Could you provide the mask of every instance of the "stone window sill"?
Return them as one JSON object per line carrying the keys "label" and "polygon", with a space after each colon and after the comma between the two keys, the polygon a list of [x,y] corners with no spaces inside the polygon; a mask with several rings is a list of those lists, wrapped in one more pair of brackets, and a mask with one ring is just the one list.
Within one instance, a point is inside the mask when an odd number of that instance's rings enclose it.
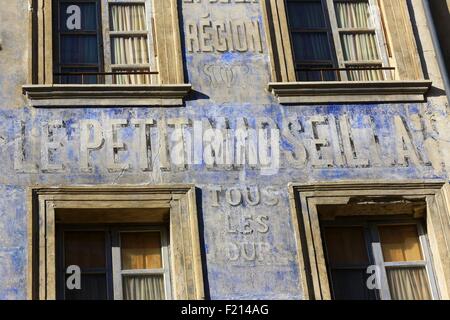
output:
{"label": "stone window sill", "polygon": [[111,106],[176,106],[183,105],[183,99],[188,95],[192,88],[191,84],[161,85],[91,85],[59,85],[26,85],[22,87],[23,93],[28,99],[31,106],[36,107],[69,107],[92,106],[102,107]]}
{"label": "stone window sill", "polygon": [[268,90],[278,98],[279,103],[284,104],[317,104],[340,103],[374,103],[413,102],[424,102],[426,98],[425,96],[431,87],[432,82],[427,80],[412,80],[410,81],[368,81],[364,82],[348,81],[312,82],[283,82],[269,83]]}

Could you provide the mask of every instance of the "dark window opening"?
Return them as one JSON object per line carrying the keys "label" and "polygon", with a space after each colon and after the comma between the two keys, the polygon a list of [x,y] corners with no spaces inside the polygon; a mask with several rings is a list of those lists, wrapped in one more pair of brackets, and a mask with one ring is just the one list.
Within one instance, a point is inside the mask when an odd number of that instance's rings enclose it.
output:
{"label": "dark window opening", "polygon": [[[59,225],[58,229],[57,246],[57,298],[63,300],[162,300],[170,298],[170,283],[168,255],[168,239],[164,228],[152,226],[147,227],[93,226],[73,226]],[[78,266],[81,271],[81,288],[74,288],[69,285],[74,283],[73,273],[67,272],[69,266]]]}

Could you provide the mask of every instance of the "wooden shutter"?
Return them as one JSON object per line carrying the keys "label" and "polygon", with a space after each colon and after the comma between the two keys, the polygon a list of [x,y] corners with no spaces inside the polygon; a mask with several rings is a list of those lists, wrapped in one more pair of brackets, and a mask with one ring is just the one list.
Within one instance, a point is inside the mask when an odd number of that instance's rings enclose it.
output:
{"label": "wooden shutter", "polygon": [[154,10],[154,19],[155,39],[156,57],[161,84],[180,84],[184,83],[184,74],[183,63],[180,40],[180,35],[178,15],[178,6],[176,0],[153,0]]}
{"label": "wooden shutter", "polygon": [[384,26],[386,30],[387,38],[391,50],[390,54],[392,54],[395,61],[397,80],[419,80],[424,78],[421,66],[420,59],[416,44],[412,26],[412,22],[408,8],[407,0],[379,0],[379,3],[383,18]]}

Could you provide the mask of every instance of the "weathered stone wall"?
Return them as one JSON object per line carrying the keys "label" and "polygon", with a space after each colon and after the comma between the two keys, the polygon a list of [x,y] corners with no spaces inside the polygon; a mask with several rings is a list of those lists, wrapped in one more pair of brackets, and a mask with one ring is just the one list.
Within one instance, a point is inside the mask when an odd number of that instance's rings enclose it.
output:
{"label": "weathered stone wall", "polygon": [[[0,37],[2,41],[0,58],[0,299],[18,299],[26,297],[27,252],[27,187],[38,185],[50,186],[193,183],[199,188],[202,235],[205,245],[206,278],[211,298],[275,298],[302,298],[288,198],[288,182],[309,183],[316,181],[370,180],[447,179],[450,166],[450,120],[444,94],[439,90],[427,104],[297,106],[281,106],[266,90],[269,79],[269,61],[259,1],[181,1],[183,33],[187,79],[195,91],[184,106],[175,108],[92,108],[38,109],[28,107],[21,93],[21,85],[26,84],[28,59],[27,36],[27,1],[0,0]],[[208,134],[211,127],[222,131],[223,158]],[[234,30],[247,29],[246,36],[230,44]],[[433,48],[425,39],[422,44],[428,53]],[[221,31],[217,33],[199,32],[198,29]],[[426,60],[435,65],[431,53]],[[419,34],[426,34],[423,27],[419,27]]]}
{"label": "weathered stone wall", "polygon": [[432,11],[433,20],[439,40],[443,56],[447,70],[448,74],[450,74],[450,40],[447,33],[450,28],[450,0],[439,0],[435,1],[429,1],[431,11]]}

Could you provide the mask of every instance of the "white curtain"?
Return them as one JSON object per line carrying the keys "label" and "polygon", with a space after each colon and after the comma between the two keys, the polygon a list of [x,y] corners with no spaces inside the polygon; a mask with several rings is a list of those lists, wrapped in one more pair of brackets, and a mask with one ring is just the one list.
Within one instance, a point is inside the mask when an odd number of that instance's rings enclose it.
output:
{"label": "white curtain", "polygon": [[388,269],[387,274],[392,300],[429,300],[432,298],[430,293],[426,271],[425,268],[415,267],[413,268],[404,268]]}
{"label": "white curtain", "polygon": [[135,276],[123,276],[123,296],[124,300],[165,300],[164,285],[163,275],[146,275],[144,276],[139,275]]}
{"label": "white curtain", "polygon": [[[148,43],[147,36],[137,35],[122,35],[111,37],[112,53],[112,65],[130,65],[149,64]],[[119,5],[111,5],[111,31],[131,32],[136,31],[147,31],[146,15],[145,10],[145,6],[140,4],[126,5],[121,4]],[[142,75],[121,75],[115,76],[115,83],[120,84],[144,84],[150,82],[150,75],[140,74]],[[124,71],[133,71],[133,69],[121,70]],[[140,71],[148,71],[148,69],[140,69]]]}
{"label": "white curtain", "polygon": [[124,36],[114,37],[112,40],[114,50],[113,59],[113,64],[147,64],[149,60],[148,57],[148,52],[147,41],[146,37]]}
{"label": "white curtain", "polygon": [[338,25],[339,28],[372,28],[372,24],[370,18],[369,6],[368,2],[337,2],[335,7]]}

